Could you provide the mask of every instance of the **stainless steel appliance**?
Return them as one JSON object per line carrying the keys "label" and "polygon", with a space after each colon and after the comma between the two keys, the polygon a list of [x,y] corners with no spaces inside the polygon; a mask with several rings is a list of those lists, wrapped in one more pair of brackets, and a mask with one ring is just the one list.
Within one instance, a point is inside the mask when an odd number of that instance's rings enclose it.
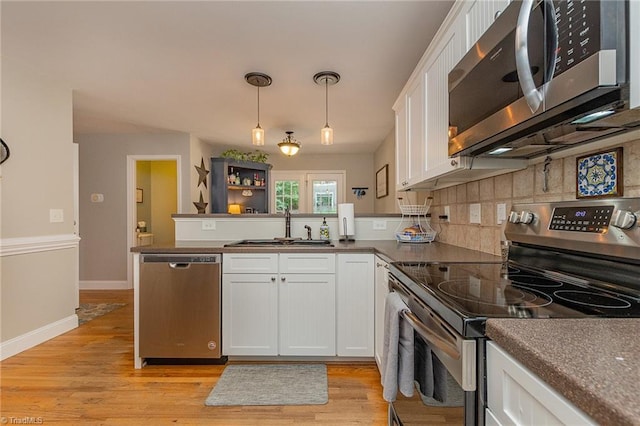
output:
{"label": "stainless steel appliance", "polygon": [[[551,203],[514,205],[504,232],[511,243],[508,263],[436,263],[395,262],[390,265],[390,288],[399,292],[409,307],[413,322],[421,323],[415,330],[431,345],[434,352],[465,392],[465,425],[483,424],[486,404],[485,369],[485,326],[487,318],[547,318],[640,317],[640,198],[625,198]],[[422,403],[390,405],[390,413],[401,421],[427,409]]]}
{"label": "stainless steel appliance", "polygon": [[449,110],[450,128],[449,155],[488,156],[506,158],[530,158],[640,127],[639,53],[640,41],[635,28],[631,29],[629,23],[640,18],[640,5],[633,1],[623,0],[611,1],[525,0],[512,2],[449,74]]}
{"label": "stainless steel appliance", "polygon": [[141,359],[221,359],[221,266],[219,254],[203,255],[180,254],[176,255],[145,254],[141,256],[140,273],[139,314],[139,350]]}

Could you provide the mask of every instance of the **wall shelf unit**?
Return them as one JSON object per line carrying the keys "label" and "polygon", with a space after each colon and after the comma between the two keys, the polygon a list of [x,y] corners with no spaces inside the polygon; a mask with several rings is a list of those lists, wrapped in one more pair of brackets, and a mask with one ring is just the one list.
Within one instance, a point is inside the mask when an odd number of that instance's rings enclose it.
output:
{"label": "wall shelf unit", "polygon": [[269,203],[269,186],[271,165],[269,164],[247,161],[238,161],[228,158],[211,157],[211,213],[227,213],[229,204],[239,204],[241,213],[268,213]]}

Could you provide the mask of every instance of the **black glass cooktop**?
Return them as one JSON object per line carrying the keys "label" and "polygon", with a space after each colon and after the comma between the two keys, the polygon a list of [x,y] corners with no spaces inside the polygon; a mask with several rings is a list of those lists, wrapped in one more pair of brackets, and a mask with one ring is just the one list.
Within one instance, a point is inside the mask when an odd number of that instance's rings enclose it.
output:
{"label": "black glass cooktop", "polygon": [[489,264],[439,264],[399,262],[392,264],[418,286],[417,290],[424,290],[423,295],[436,299],[445,306],[468,318],[477,317],[565,318],[601,317],[640,317],[640,299],[627,294],[610,291],[578,278],[549,273],[536,272],[517,265]]}

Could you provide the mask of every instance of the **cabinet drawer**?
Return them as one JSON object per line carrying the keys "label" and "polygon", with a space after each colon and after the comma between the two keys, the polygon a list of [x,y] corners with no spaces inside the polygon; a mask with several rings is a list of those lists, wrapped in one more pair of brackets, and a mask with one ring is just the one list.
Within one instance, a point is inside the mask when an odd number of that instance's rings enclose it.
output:
{"label": "cabinet drawer", "polygon": [[254,253],[250,254],[223,254],[223,273],[278,273],[278,254],[266,253]]}
{"label": "cabinet drawer", "polygon": [[331,253],[290,253],[284,254],[280,253],[279,267],[280,273],[335,273],[335,254]]}

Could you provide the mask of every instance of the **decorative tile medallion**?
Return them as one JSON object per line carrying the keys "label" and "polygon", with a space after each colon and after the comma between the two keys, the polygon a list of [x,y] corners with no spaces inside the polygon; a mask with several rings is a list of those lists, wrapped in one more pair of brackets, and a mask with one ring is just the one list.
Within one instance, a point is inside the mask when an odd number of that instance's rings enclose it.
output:
{"label": "decorative tile medallion", "polygon": [[623,162],[622,158],[623,152],[622,147],[577,158],[576,183],[576,198],[590,198],[617,197],[623,195],[623,181],[622,166]]}

